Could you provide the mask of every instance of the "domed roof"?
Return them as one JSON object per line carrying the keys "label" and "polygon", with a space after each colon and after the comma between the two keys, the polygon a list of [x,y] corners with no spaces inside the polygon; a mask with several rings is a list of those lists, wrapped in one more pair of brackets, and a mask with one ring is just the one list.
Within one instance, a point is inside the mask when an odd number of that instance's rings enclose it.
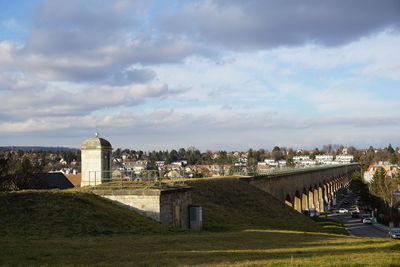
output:
{"label": "domed roof", "polygon": [[97,137],[90,138],[84,141],[81,146],[81,149],[98,149],[107,148],[112,149],[111,143],[102,138],[95,136]]}

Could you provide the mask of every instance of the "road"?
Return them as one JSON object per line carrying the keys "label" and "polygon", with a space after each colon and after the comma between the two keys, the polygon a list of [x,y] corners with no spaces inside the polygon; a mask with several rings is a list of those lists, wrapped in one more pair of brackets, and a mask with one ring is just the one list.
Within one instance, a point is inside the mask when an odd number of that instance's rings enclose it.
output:
{"label": "road", "polygon": [[339,202],[336,208],[334,209],[345,208],[349,210],[349,214],[342,214],[336,213],[328,215],[328,218],[333,219],[339,221],[344,224],[347,231],[352,235],[362,237],[388,237],[388,232],[378,229],[371,225],[362,223],[361,220],[363,214],[360,214],[359,218],[351,218],[351,212],[356,210],[356,205],[357,197],[352,194],[348,194],[341,200],[337,202]]}

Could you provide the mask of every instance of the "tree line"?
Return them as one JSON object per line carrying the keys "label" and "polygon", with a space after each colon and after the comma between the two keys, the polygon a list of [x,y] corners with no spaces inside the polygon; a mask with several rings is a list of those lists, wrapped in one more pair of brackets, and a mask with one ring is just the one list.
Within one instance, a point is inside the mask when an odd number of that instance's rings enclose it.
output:
{"label": "tree line", "polygon": [[43,188],[42,173],[44,165],[37,163],[32,163],[29,159],[25,158],[22,160],[20,160],[15,157],[10,157],[8,158],[0,159],[0,190],[5,191],[19,190],[26,189],[38,189]]}

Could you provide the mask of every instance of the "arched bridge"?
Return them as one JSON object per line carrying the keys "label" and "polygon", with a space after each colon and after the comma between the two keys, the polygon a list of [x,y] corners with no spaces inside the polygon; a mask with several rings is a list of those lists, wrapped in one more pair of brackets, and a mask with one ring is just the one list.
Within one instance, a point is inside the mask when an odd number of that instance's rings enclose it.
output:
{"label": "arched bridge", "polygon": [[332,204],[336,204],[336,194],[337,190],[345,186],[350,182],[352,173],[360,168],[358,164],[349,164],[345,165],[340,165],[300,169],[278,172],[260,176],[240,178],[240,180],[245,181],[269,193],[278,199],[284,202],[296,210],[305,214],[311,214],[315,212],[322,212],[327,210]]}

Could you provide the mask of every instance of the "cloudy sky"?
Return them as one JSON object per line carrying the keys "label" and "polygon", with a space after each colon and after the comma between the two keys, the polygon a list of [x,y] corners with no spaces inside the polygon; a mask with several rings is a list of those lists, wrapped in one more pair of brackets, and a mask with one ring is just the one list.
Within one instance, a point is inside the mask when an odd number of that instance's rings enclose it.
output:
{"label": "cloudy sky", "polygon": [[185,1],[175,0],[161,1],[139,0],[0,0],[0,145],[35,145],[79,147],[83,140],[94,135],[96,129],[116,147],[151,150],[194,146],[203,150],[245,150],[249,148],[271,148],[275,145],[299,148],[312,148],[331,143],[356,146],[361,148],[370,146],[400,145],[400,0],[381,0],[318,1],[304,0],[207,0]]}

